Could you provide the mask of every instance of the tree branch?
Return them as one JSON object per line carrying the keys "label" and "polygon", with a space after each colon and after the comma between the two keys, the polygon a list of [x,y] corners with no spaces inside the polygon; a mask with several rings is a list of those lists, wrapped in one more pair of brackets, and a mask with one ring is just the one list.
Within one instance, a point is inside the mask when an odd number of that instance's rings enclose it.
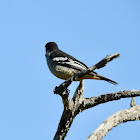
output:
{"label": "tree branch", "polygon": [[[70,99],[69,95],[67,94],[60,94],[58,94],[62,97],[64,106],[64,110],[59,124],[57,131],[55,135],[54,140],[64,140],[65,137],[73,121],[73,120],[75,117],[80,111],[78,109],[81,104],[81,103],[83,100],[83,91],[84,85],[83,81],[81,81],[75,92],[75,93],[73,97],[73,99]],[[66,99],[65,97],[67,95]]]}
{"label": "tree branch", "polygon": [[120,91],[118,92],[105,94],[95,97],[88,98],[84,98],[83,103],[81,106],[81,110],[84,110],[98,105],[104,103],[111,101],[118,100],[122,98],[133,97],[140,96],[140,90],[134,90],[130,91],[122,90],[124,91]]}
{"label": "tree branch", "polygon": [[116,53],[115,54],[109,55],[108,55],[103,59],[99,62],[88,69],[90,69],[92,71],[96,69],[99,69],[105,66],[106,66],[107,63],[121,56],[119,55],[121,54]]}
{"label": "tree branch", "polygon": [[107,119],[92,133],[87,139],[88,140],[102,140],[103,137],[114,127],[115,127],[121,123],[128,122],[126,121],[131,121],[140,120],[140,106],[134,106],[130,108],[125,110],[122,110],[114,114]]}
{"label": "tree branch", "polygon": [[64,106],[64,110],[58,127],[57,131],[55,135],[54,140],[64,140],[65,137],[72,123],[74,118],[75,118],[78,113],[82,111],[90,108],[100,104],[115,100],[118,100],[122,98],[133,97],[140,96],[140,90],[125,91],[120,91],[118,92],[101,95],[96,97],[86,98],[83,97],[84,85],[83,81],[81,81],[75,92],[75,93],[72,99],[71,99],[67,93],[68,92],[65,92],[61,94],[58,94],[62,97]]}

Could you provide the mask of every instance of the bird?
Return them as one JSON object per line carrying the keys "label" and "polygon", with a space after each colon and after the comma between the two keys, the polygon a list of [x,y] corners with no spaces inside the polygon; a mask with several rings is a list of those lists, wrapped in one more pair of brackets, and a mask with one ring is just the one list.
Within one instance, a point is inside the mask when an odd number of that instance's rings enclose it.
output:
{"label": "bird", "polygon": [[[77,73],[88,70],[88,66],[82,62],[78,60],[72,56],[64,52],[59,49],[57,44],[54,42],[48,42],[45,46],[46,50],[46,54],[45,55],[48,66],[52,74],[56,76],[56,77],[61,79],[66,80],[71,77],[75,75]],[[119,83],[100,75],[94,71],[91,71],[91,72],[82,77],[76,79],[78,80],[75,81],[81,81],[85,79],[91,79],[102,80],[106,81],[115,85]]]}

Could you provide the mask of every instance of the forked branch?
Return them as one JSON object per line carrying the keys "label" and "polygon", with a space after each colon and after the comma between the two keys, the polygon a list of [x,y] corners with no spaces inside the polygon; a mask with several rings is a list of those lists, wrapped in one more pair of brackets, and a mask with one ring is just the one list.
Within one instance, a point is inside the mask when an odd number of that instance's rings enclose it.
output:
{"label": "forked branch", "polygon": [[[83,81],[81,81],[75,92],[75,93],[72,99],[70,98],[68,90],[68,86],[77,78],[79,78],[87,74],[96,69],[98,69],[104,67],[107,63],[120,56],[119,54],[112,54],[114,55],[109,55],[107,56],[102,60],[93,66],[88,69],[87,71],[83,71],[77,74],[65,81],[59,86],[55,88],[54,92],[55,94],[59,94],[62,98],[64,106],[64,110],[58,127],[57,131],[55,135],[54,140],[64,140],[64,139],[66,135],[69,130],[74,118],[75,118],[78,113],[95,106],[97,105],[111,101],[118,100],[122,98],[133,97],[140,96],[140,92],[139,90],[125,91],[121,91],[113,93],[106,94],[95,97],[88,98],[84,98],[83,94],[84,90],[84,86]],[[136,119],[138,119],[140,118],[139,114],[137,117],[133,114],[131,114],[132,113],[132,109],[139,112],[139,107],[133,106],[135,104],[133,103],[132,105],[133,107],[129,110],[123,111],[124,116],[128,114],[125,113],[130,111],[130,113],[129,115],[131,116],[131,115],[136,117]],[[110,130],[111,128],[111,127],[107,129],[102,136],[102,137],[106,135],[106,132]],[[123,112],[119,112],[119,114],[114,114],[117,115],[118,115]],[[126,118],[124,117],[123,116],[122,121]],[[106,124],[107,122],[107,121],[103,123]],[[132,118],[128,119],[131,120],[131,119]],[[96,135],[98,135],[97,132]]]}
{"label": "forked branch", "polygon": [[[96,97],[86,98],[83,97],[83,91],[84,87],[83,82],[82,80],[77,88],[75,93],[72,99],[70,99],[69,95],[65,93],[64,95],[62,94],[60,94],[60,95],[64,101],[63,100],[64,105],[64,109],[63,114],[60,121],[56,134],[54,138],[54,140],[64,140],[65,137],[68,131],[69,130],[74,118],[76,117],[76,115],[85,110],[100,104],[105,103],[111,101],[118,100],[122,98],[124,98],[140,96],[140,90],[124,91],[120,91],[118,92],[101,95]],[[64,96],[65,95],[67,96]]]}

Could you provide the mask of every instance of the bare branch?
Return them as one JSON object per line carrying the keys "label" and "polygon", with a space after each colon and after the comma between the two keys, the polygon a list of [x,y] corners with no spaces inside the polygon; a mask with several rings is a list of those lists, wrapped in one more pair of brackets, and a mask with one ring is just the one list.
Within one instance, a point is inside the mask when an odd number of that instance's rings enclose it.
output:
{"label": "bare branch", "polygon": [[107,119],[92,133],[87,139],[88,140],[102,140],[103,137],[114,127],[115,127],[121,123],[128,122],[126,121],[131,121],[140,120],[140,106],[134,106],[134,107],[124,110],[122,110],[114,114]]}
{"label": "bare branch", "polygon": [[[83,81],[81,81],[75,92],[73,99],[70,99],[69,95],[66,94],[62,95],[64,94],[59,94],[62,98],[63,99],[64,109],[59,125],[57,131],[55,135],[54,140],[64,140],[65,137],[73,121],[73,120],[78,113],[80,112],[79,107],[81,104],[82,101],[83,103],[83,95],[84,85]],[[66,95],[66,99],[65,97]]]}
{"label": "bare branch", "polygon": [[[80,83],[75,92],[73,98],[72,98],[75,103],[76,101],[79,102],[79,99],[82,98],[83,99],[84,85],[84,81],[82,81],[84,80],[80,81]],[[83,101],[83,100],[82,99],[82,101]]]}
{"label": "bare branch", "polygon": [[96,69],[99,69],[105,66],[106,66],[107,63],[121,56],[119,55],[121,54],[116,53],[115,54],[109,55],[108,55],[103,59],[99,62],[93,66],[89,68],[91,72],[92,71]]}
{"label": "bare branch", "polygon": [[124,91],[126,90],[113,93],[106,94],[98,96],[99,97],[84,98],[83,95],[84,86],[83,81],[81,81],[75,92],[75,93],[72,99],[70,99],[69,95],[64,93],[60,94],[59,94],[62,98],[63,99],[64,109],[63,114],[60,121],[57,131],[55,135],[54,140],[64,140],[65,137],[73,121],[73,120],[78,113],[84,110],[95,106],[100,104],[115,100],[118,100],[122,98],[133,97],[140,96],[140,90]]}
{"label": "bare branch", "polygon": [[53,140],[64,140],[65,137],[67,133],[68,132],[71,125],[73,121],[74,117],[74,116],[71,110],[65,108],[62,115],[59,125],[57,131]]}
{"label": "bare branch", "polygon": [[97,97],[85,98],[81,107],[81,110],[83,110],[93,107],[102,103],[105,103],[111,101],[118,100],[122,98],[133,97],[140,96],[140,90],[136,90],[128,91],[123,90],[123,91],[116,92],[114,93],[104,94]]}

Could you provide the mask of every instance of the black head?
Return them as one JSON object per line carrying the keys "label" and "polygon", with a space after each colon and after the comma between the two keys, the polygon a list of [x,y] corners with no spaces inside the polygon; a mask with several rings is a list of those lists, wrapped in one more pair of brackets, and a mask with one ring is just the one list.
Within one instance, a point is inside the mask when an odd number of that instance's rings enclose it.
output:
{"label": "black head", "polygon": [[50,52],[56,49],[58,49],[58,47],[56,43],[54,42],[49,42],[45,45],[46,51],[46,52]]}

